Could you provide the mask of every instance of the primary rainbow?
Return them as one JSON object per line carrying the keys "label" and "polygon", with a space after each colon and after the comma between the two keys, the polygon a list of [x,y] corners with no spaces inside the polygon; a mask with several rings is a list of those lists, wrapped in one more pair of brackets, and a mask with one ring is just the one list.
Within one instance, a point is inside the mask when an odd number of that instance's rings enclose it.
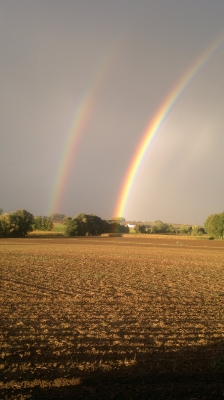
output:
{"label": "primary rainbow", "polygon": [[118,200],[114,214],[114,216],[123,216],[125,207],[130,191],[139,168],[150,145],[165,119],[179,98],[182,93],[190,83],[195,76],[203,66],[219,47],[220,47],[224,40],[223,32],[222,35],[218,36],[195,61],[182,76],[168,95],[164,100],[143,134],[140,142],[130,164],[121,188]]}

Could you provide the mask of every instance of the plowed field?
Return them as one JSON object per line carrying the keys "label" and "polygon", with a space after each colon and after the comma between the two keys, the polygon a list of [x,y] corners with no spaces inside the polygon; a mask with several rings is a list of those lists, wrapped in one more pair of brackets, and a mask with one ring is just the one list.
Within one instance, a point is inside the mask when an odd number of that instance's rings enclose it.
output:
{"label": "plowed field", "polygon": [[1,385],[2,399],[201,399],[224,399],[224,241],[190,240],[192,241],[126,238],[28,239],[0,239],[0,258],[2,285],[1,296],[1,373],[3,377]]}

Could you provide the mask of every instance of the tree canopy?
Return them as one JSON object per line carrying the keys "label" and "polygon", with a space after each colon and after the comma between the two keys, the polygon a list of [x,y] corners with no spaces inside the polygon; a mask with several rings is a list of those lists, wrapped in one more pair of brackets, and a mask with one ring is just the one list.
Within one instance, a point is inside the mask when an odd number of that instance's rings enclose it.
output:
{"label": "tree canopy", "polygon": [[23,237],[33,230],[34,217],[32,214],[25,210],[18,210],[8,214],[4,214],[0,216],[0,234],[3,236],[19,237]]}
{"label": "tree canopy", "polygon": [[186,234],[190,232],[189,227],[187,224],[182,224],[180,228],[180,233]]}
{"label": "tree canopy", "polygon": [[65,234],[68,236],[83,236],[96,235],[100,234],[104,232],[105,225],[105,221],[103,220],[99,217],[95,215],[82,213],[77,215],[74,218],[70,219],[64,219],[65,229]]}
{"label": "tree canopy", "polygon": [[162,222],[163,221],[158,220],[156,221],[155,221],[153,225],[152,225],[150,229],[151,233],[174,233],[175,231],[175,230],[172,225],[167,224]]}
{"label": "tree canopy", "polygon": [[109,221],[104,220],[97,216],[92,214],[86,214],[82,213],[77,215],[71,219],[64,219],[65,229],[65,234],[68,236],[92,236],[99,235],[103,233],[122,233],[129,232],[129,228],[124,226],[119,223],[115,221]]}
{"label": "tree canopy", "polygon": [[136,233],[146,233],[146,229],[145,225],[136,225],[134,229]]}
{"label": "tree canopy", "polygon": [[111,221],[120,223],[118,222],[125,222],[125,218],[123,217],[114,217],[109,220]]}
{"label": "tree canopy", "polygon": [[55,213],[56,214],[51,214],[49,218],[52,220],[60,222],[63,222],[63,220],[65,216],[65,214],[61,214]]}
{"label": "tree canopy", "polygon": [[33,229],[36,230],[47,231],[51,231],[53,228],[53,223],[49,218],[40,216],[36,216],[35,218],[34,216],[34,220]]}
{"label": "tree canopy", "polygon": [[213,214],[208,217],[205,222],[204,225],[205,230],[211,237],[216,238],[223,238],[224,236],[224,212],[223,212],[219,214]]}

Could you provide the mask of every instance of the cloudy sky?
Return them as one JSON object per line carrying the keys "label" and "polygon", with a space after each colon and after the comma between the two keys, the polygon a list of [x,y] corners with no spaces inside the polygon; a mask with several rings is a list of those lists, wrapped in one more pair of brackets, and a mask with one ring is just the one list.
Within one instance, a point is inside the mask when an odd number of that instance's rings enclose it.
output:
{"label": "cloudy sky", "polygon": [[115,215],[127,174],[143,135],[154,116],[167,96],[181,78],[204,52],[223,35],[223,40],[195,75],[173,106],[148,148],[135,176],[124,207],[123,217],[130,220],[142,220],[197,224],[203,224],[208,215],[224,211],[224,0],[218,0],[93,0],[9,0],[0,2],[0,49],[1,53],[0,72],[1,85],[0,98],[0,118],[1,122],[0,139],[0,207],[6,212],[24,208],[36,215],[49,215],[55,211],[73,216],[81,212],[95,214],[107,219]]}

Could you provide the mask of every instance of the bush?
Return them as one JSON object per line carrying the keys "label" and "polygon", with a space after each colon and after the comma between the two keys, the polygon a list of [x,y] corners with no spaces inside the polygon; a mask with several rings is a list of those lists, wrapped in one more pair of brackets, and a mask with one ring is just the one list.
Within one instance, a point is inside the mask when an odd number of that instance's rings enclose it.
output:
{"label": "bush", "polygon": [[189,233],[189,226],[185,224],[181,225],[180,229],[180,233],[187,234]]}
{"label": "bush", "polygon": [[23,237],[33,230],[34,218],[32,214],[25,210],[17,210],[17,211],[9,213],[10,214],[4,214],[0,216],[0,230],[1,236],[8,237]]}
{"label": "bush", "polygon": [[66,223],[65,230],[65,235],[68,236],[82,236],[82,233],[79,221],[75,218],[74,218],[70,220]]}
{"label": "bush", "polygon": [[10,225],[9,214],[2,214],[4,215],[0,215],[0,237],[6,237],[10,235]]}
{"label": "bush", "polygon": [[60,222],[63,222],[63,220],[65,216],[64,214],[51,214],[49,218],[52,220]]}
{"label": "bush", "polygon": [[50,231],[52,230],[54,226],[52,221],[48,218],[46,217],[36,216],[38,217],[34,217],[34,222],[33,229],[35,230],[46,231]]}
{"label": "bush", "polygon": [[72,219],[68,218],[65,221],[65,236],[91,236],[100,235],[104,233],[114,233],[112,234],[121,233],[129,233],[129,226],[120,225],[120,223],[113,221],[106,221],[95,215],[81,213],[76,216]]}
{"label": "bush", "polygon": [[171,233],[175,233],[175,230],[172,225],[167,224],[162,222],[163,221],[158,220],[156,221],[155,221],[153,225],[152,225],[150,229],[150,233],[154,234]]}
{"label": "bush", "polygon": [[129,227],[124,225],[120,225],[120,223],[116,222],[108,222],[110,223],[106,223],[105,228],[105,233],[114,233],[112,234],[121,233],[129,233]]}
{"label": "bush", "polygon": [[205,222],[204,225],[205,230],[211,237],[216,238],[223,238],[224,236],[224,211],[223,213],[217,214],[213,214],[208,217]]}
{"label": "bush", "polygon": [[146,229],[145,225],[136,225],[135,228],[134,227],[136,233],[146,233]]}
{"label": "bush", "polygon": [[101,234],[110,232],[110,225],[106,221],[95,215],[81,213],[76,216],[72,219],[66,219],[65,226],[65,234],[68,236],[93,236]]}

